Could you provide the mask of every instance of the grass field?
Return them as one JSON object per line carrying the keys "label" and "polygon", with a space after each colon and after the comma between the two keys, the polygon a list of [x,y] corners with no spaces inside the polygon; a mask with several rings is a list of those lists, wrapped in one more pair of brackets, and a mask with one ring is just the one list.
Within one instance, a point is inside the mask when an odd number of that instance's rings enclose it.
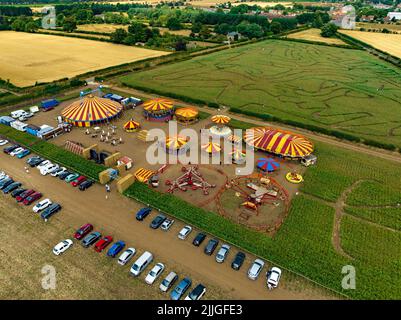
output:
{"label": "grass field", "polygon": [[7,31],[2,31],[0,34],[0,47],[8,49],[6,50],[1,50],[0,57],[0,78],[7,80],[18,86],[26,86],[33,85],[37,82],[49,82],[66,77],[71,77],[91,71],[125,63],[168,54],[164,52],[95,41],[65,37],[17,32]]}
{"label": "grass field", "polygon": [[266,41],[219,52],[175,64],[166,65],[152,70],[132,74],[121,78],[122,83],[129,86],[147,87],[165,94],[175,94],[217,103],[263,114],[267,113],[282,118],[345,132],[365,138],[400,145],[401,127],[401,72],[396,68],[362,51],[276,40]]}
{"label": "grass field", "polygon": [[340,30],[340,32],[344,34],[352,37],[356,39],[364,42],[378,49],[388,53],[401,59],[401,34],[390,34],[370,32],[359,31],[349,30]]}
{"label": "grass field", "polygon": [[305,30],[298,32],[289,34],[286,38],[295,39],[307,40],[311,41],[322,42],[330,44],[337,44],[344,45],[345,43],[341,40],[337,38],[326,38],[321,36],[321,30],[316,28],[312,28],[310,29]]}
{"label": "grass field", "polygon": [[356,28],[361,28],[378,30],[387,29],[393,31],[397,31],[399,34],[401,31],[401,25],[392,23],[390,24],[371,23],[363,22],[357,22],[356,24]]}

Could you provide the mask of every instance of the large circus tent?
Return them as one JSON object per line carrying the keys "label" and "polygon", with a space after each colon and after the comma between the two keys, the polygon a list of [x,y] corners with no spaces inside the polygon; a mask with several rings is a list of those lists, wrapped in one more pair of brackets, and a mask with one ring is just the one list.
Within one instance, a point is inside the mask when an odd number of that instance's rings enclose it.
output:
{"label": "large circus tent", "polygon": [[267,127],[257,127],[246,130],[244,137],[244,141],[250,146],[260,150],[275,154],[282,157],[286,157],[295,159],[302,158],[312,153],[314,149],[313,143],[303,136],[294,133]]}
{"label": "large circus tent", "polygon": [[174,114],[174,106],[172,101],[166,99],[160,98],[156,98],[148,101],[143,104],[145,118],[151,121],[167,121],[171,120]]}
{"label": "large circus tent", "polygon": [[93,125],[102,123],[107,122],[118,116],[122,112],[123,108],[121,104],[112,100],[95,96],[93,95],[88,95],[79,100],[74,102],[68,106],[63,110],[61,114],[64,120],[65,121],[79,127],[88,127]]}

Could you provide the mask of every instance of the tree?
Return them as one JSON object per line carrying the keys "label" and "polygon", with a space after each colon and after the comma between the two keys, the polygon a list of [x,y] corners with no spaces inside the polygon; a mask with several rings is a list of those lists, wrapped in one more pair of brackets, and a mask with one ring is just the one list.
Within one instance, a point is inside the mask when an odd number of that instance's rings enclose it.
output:
{"label": "tree", "polygon": [[70,16],[71,17],[67,17],[64,19],[62,27],[64,31],[69,32],[73,32],[77,27],[76,21],[74,17]]}
{"label": "tree", "polygon": [[272,31],[273,33],[274,34],[278,34],[282,32],[282,27],[280,22],[274,21],[273,21],[270,26],[271,33]]}
{"label": "tree", "polygon": [[170,30],[178,30],[182,29],[182,26],[178,18],[174,17],[172,17],[167,20],[166,27]]}
{"label": "tree", "polygon": [[33,33],[37,31],[39,27],[38,26],[34,21],[31,21],[25,24],[25,30],[23,31]]}
{"label": "tree", "polygon": [[19,17],[13,21],[11,25],[11,29],[15,31],[24,31],[25,29],[25,22],[23,18],[24,17]]}
{"label": "tree", "polygon": [[336,33],[338,29],[338,27],[332,23],[328,23],[324,25],[321,30],[321,35],[324,37],[333,37]]}
{"label": "tree", "polygon": [[237,27],[237,31],[243,35],[251,39],[252,38],[259,38],[263,36],[264,34],[264,32],[261,26],[257,24],[253,23],[248,23],[250,22],[242,21]]}
{"label": "tree", "polygon": [[199,36],[204,39],[206,39],[210,37],[211,32],[208,27],[209,26],[203,25],[199,33]]}
{"label": "tree", "polygon": [[192,24],[191,31],[194,33],[199,33],[201,31],[202,25],[201,23],[197,22],[196,22]]}
{"label": "tree", "polygon": [[175,50],[178,51],[185,51],[187,50],[186,43],[184,40],[185,39],[180,38],[180,40],[179,38],[175,44]]}
{"label": "tree", "polygon": [[[119,28],[112,33],[111,32],[110,38],[112,42],[117,43],[123,43],[127,36],[128,36],[128,32],[125,29]],[[134,44],[136,42],[135,39],[131,39],[131,40]]]}

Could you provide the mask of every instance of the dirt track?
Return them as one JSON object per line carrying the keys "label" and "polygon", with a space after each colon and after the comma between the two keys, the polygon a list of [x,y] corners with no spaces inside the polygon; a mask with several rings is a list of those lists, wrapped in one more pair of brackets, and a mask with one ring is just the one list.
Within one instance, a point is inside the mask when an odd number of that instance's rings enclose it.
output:
{"label": "dirt track", "polygon": [[[248,257],[242,269],[238,272],[231,269],[229,265],[236,250],[231,251],[226,262],[221,265],[215,262],[213,257],[205,256],[202,251],[203,247],[196,248],[191,244],[195,231],[190,235],[188,240],[182,241],[177,238],[177,233],[182,228],[182,223],[176,222],[168,232],[150,229],[148,225],[154,214],[147,218],[145,222],[137,222],[134,217],[134,213],[142,206],[114,192],[106,199],[103,187],[97,185],[83,193],[64,182],[50,176],[42,177],[36,168],[31,169],[29,173],[25,173],[23,160],[13,158],[0,152],[0,168],[8,173],[16,180],[23,182],[25,186],[29,186],[41,191],[45,196],[61,203],[63,207],[62,211],[52,218],[60,220],[67,226],[75,228],[87,222],[94,224],[95,228],[103,234],[112,234],[115,240],[122,239],[126,241],[129,246],[133,246],[141,252],[148,250],[154,254],[155,260],[164,262],[168,271],[174,269],[185,270],[186,274],[202,280],[204,284],[220,288],[236,299],[319,299],[332,298],[329,293],[320,288],[317,288],[304,280],[284,272],[283,280],[279,289],[270,292],[266,289],[264,281],[265,268],[256,283],[249,280],[246,275],[252,257]],[[125,270],[121,272],[129,272]]]}

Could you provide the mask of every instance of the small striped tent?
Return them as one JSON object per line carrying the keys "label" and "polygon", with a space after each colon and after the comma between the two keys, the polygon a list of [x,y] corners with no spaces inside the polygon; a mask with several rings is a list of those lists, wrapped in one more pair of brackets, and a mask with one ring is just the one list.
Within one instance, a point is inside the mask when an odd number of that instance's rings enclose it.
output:
{"label": "small striped tent", "polygon": [[154,171],[142,168],[139,168],[134,174],[135,178],[139,181],[141,182],[145,182],[146,183],[150,177],[154,175],[155,173]]}
{"label": "small striped tent", "polygon": [[137,131],[140,127],[140,123],[132,120],[129,121],[124,124],[124,130],[127,132],[132,132]]}

